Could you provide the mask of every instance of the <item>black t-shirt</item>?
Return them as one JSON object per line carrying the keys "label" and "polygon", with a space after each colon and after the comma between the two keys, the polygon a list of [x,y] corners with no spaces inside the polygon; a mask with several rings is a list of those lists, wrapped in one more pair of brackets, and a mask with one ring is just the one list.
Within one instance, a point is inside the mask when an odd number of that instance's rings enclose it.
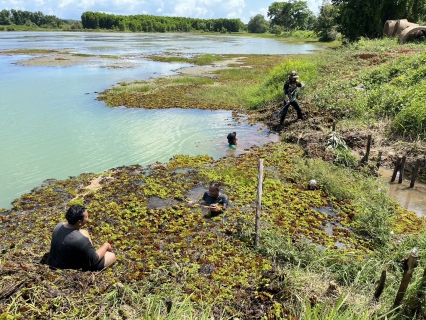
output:
{"label": "black t-shirt", "polygon": [[54,229],[52,237],[50,253],[48,262],[51,267],[63,269],[80,269],[87,270],[98,262],[99,256],[88,238],[76,229],[69,229],[65,227],[63,222],[60,222]]}
{"label": "black t-shirt", "polygon": [[229,200],[227,196],[225,194],[221,194],[216,198],[211,197],[208,191],[206,191],[203,196],[202,201],[203,201],[208,205],[214,204],[218,204],[226,208],[228,205]]}

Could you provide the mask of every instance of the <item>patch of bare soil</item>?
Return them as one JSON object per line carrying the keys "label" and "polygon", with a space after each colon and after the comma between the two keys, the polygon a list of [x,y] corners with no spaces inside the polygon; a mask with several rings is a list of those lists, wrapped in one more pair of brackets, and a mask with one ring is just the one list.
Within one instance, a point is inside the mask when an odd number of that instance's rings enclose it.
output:
{"label": "patch of bare soil", "polygon": [[[123,68],[133,68],[139,66],[139,63],[125,60],[125,58],[121,58],[98,55],[91,55],[75,54],[67,52],[65,51],[53,51],[49,53],[39,54],[40,53],[26,54],[32,56],[31,58],[21,60],[15,63],[18,65],[25,66],[40,66],[63,67],[76,66],[81,65],[98,66],[102,68],[114,69]],[[0,54],[24,54],[22,53],[3,51]]]}

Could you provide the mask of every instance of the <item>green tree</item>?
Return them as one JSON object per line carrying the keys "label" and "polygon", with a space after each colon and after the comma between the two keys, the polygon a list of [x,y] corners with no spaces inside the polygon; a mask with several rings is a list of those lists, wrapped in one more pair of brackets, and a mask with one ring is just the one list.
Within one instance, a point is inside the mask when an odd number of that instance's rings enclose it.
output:
{"label": "green tree", "polygon": [[297,0],[290,0],[287,2],[274,2],[269,6],[267,14],[271,21],[272,26],[277,25],[284,27],[287,31],[294,30],[308,30],[309,22],[312,21],[313,14],[311,10],[308,8],[307,1]]}
{"label": "green tree", "polygon": [[8,10],[4,9],[5,10],[0,11],[0,25],[12,25],[11,14]]}
{"label": "green tree", "polygon": [[337,6],[333,6],[330,0],[324,0],[320,8],[320,11],[316,21],[312,29],[320,36],[320,40],[324,41],[335,40],[337,32],[336,30],[337,26],[336,25],[335,20],[338,14]]}
{"label": "green tree", "polygon": [[338,25],[338,29],[347,40],[351,41],[355,41],[361,37],[373,38],[382,37],[383,26],[386,20],[407,19],[411,22],[418,22],[426,20],[426,1],[422,0],[332,0],[332,4],[338,7],[338,14],[335,20]]}
{"label": "green tree", "polygon": [[384,23],[384,18],[382,15],[383,4],[384,0],[332,0],[332,3],[338,6],[339,13],[335,20],[338,24],[338,29],[346,39],[352,42],[357,40],[361,37],[374,38],[381,37]]}
{"label": "green tree", "polygon": [[248,23],[248,24],[247,28],[250,33],[264,33],[268,31],[269,27],[269,23],[262,14],[257,14],[256,16],[252,17]]}
{"label": "green tree", "polygon": [[80,21],[76,21],[71,25],[71,29],[74,30],[78,30],[83,28],[82,23]]}

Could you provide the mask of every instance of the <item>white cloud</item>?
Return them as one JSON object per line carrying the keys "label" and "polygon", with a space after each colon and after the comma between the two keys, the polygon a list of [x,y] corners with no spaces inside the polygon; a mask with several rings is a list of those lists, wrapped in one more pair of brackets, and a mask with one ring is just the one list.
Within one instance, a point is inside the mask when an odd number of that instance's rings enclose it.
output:
{"label": "white cloud", "polygon": [[[267,2],[262,0],[0,0],[1,8],[23,10],[35,12],[40,11],[46,14],[54,14],[60,18],[75,19],[80,19],[81,15],[85,11],[98,11],[121,15],[146,14],[189,17],[208,19],[215,18],[238,18],[247,23],[251,17],[257,14],[263,14],[267,19],[267,8],[274,2],[271,0]],[[317,15],[318,9],[323,0],[307,0],[309,8]]]}

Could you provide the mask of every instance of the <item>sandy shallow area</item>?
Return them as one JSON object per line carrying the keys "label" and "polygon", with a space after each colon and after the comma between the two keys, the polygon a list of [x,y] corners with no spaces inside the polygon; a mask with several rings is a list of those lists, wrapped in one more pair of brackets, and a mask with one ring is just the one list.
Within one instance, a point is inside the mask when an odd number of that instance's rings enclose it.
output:
{"label": "sandy shallow area", "polygon": [[[60,67],[81,66],[85,65],[111,69],[130,68],[139,67],[142,63],[142,61],[150,60],[144,57],[125,57],[98,55],[87,55],[70,53],[67,51],[53,51],[49,53],[29,53],[3,50],[4,51],[0,51],[0,55],[23,55],[30,56],[30,58],[25,58],[15,63],[16,64],[22,66],[43,66]],[[207,75],[214,72],[219,69],[232,68],[242,64],[245,57],[236,57],[233,58],[216,62],[211,65],[203,66],[195,66],[187,67],[176,70],[177,73],[194,76],[201,75]]]}

